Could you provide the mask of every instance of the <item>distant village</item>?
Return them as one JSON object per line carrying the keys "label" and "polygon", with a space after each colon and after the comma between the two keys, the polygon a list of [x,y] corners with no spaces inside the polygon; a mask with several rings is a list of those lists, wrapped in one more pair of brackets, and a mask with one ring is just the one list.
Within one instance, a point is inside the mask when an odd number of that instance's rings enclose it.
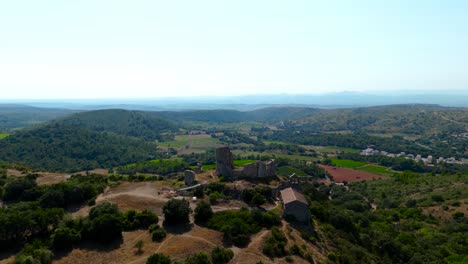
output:
{"label": "distant village", "polygon": [[360,154],[366,156],[375,156],[380,155],[389,157],[393,158],[404,157],[404,158],[413,160],[419,162],[423,162],[426,166],[431,166],[435,163],[439,164],[439,163],[462,164],[466,164],[468,163],[468,159],[464,159],[457,160],[456,158],[452,157],[448,158],[440,157],[436,159],[431,155],[429,155],[426,157],[421,157],[423,156],[419,154],[413,155],[415,154],[406,154],[405,152],[401,152],[397,154],[387,152],[382,150],[382,151],[377,150],[370,147],[368,147],[368,148],[361,151]]}

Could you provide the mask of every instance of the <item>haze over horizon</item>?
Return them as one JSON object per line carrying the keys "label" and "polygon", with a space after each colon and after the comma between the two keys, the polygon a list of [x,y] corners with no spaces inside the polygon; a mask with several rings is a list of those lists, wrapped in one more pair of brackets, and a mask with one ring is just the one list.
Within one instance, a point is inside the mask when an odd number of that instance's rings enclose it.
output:
{"label": "haze over horizon", "polygon": [[370,1],[343,1],[329,2],[297,1],[293,2],[273,1],[238,1],[229,3],[224,1],[184,1],[178,2],[156,1],[83,1],[75,2],[53,1],[13,1],[0,3],[0,75],[1,99],[29,100],[33,99],[149,98],[223,96],[240,96],[252,94],[276,95],[323,94],[346,91],[374,94],[404,95],[409,94],[468,94],[468,21],[468,3],[461,1],[417,1],[384,2]]}

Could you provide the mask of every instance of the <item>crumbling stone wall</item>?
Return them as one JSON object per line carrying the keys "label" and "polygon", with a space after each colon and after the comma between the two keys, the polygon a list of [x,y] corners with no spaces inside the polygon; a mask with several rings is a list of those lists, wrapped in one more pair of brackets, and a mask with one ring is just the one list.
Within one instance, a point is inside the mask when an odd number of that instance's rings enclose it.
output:
{"label": "crumbling stone wall", "polygon": [[223,176],[227,178],[255,178],[272,177],[276,175],[276,165],[274,160],[264,161],[258,161],[244,165],[243,167],[234,170],[233,161],[233,157],[229,147],[221,147],[216,149],[216,174],[219,176]]}

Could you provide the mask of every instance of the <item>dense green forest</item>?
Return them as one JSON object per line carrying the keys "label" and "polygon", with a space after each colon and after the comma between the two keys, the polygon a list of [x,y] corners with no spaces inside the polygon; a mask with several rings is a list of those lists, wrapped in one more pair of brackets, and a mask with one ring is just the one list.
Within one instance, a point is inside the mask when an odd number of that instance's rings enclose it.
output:
{"label": "dense green forest", "polygon": [[6,161],[12,163],[18,163],[23,164],[29,167],[55,171],[61,171],[72,172],[97,168],[108,168],[116,166],[159,157],[155,144],[134,138],[126,137],[106,132],[101,133],[74,126],[57,123],[52,123],[35,129],[19,131],[0,141],[0,160]]}
{"label": "dense green forest", "polygon": [[74,114],[58,120],[56,122],[60,124],[92,130],[98,132],[112,132],[121,135],[135,137],[147,140],[172,140],[173,138],[162,134],[166,132],[177,131],[178,129],[176,125],[169,121],[161,119],[150,113],[139,111],[132,111],[116,109],[110,109],[106,110],[101,110],[91,111]]}
{"label": "dense green forest", "polygon": [[[468,179],[466,175],[419,175],[406,173],[385,180],[354,183],[349,185],[349,192],[343,186],[309,186],[303,190],[311,202],[311,211],[316,223],[318,234],[310,239],[319,243],[330,238],[337,250],[328,256],[329,260],[335,263],[410,263],[414,264],[441,263],[466,263],[468,249],[467,236],[468,218],[464,215],[460,200],[468,196],[466,186]],[[440,207],[444,213],[433,214]]]}
{"label": "dense green forest", "polygon": [[468,115],[468,111],[464,108],[457,108],[443,107],[435,105],[424,105],[412,104],[410,105],[400,105],[369,107],[339,109],[321,110],[306,117],[291,120],[284,125],[287,127],[294,127],[316,132],[331,131],[343,131],[347,130],[354,131],[365,131],[369,133],[399,133],[413,135],[426,135],[438,133],[460,133],[465,132],[465,128],[468,124],[464,121]]}
{"label": "dense green forest", "polygon": [[205,110],[183,111],[178,112],[168,111],[163,111],[154,113],[159,117],[181,122],[186,121],[193,121],[217,123],[228,123],[252,121],[267,123],[273,123],[288,119],[301,118],[318,111],[317,109],[305,107],[271,107],[269,108],[264,108],[256,110],[248,111],[224,110]]}

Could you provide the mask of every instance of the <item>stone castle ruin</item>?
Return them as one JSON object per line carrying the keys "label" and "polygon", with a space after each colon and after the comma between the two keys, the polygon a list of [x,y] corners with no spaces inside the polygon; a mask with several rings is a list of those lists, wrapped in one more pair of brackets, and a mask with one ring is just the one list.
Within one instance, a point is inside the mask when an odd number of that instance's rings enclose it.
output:
{"label": "stone castle ruin", "polygon": [[229,147],[220,147],[216,149],[216,174],[219,176],[223,176],[227,178],[231,178],[232,177],[232,173],[234,169],[233,161],[233,157]]}
{"label": "stone castle ruin", "polygon": [[221,147],[216,149],[216,174],[219,176],[223,176],[229,179],[246,178],[257,178],[272,177],[276,175],[276,166],[274,160],[262,161],[257,161],[246,165],[241,168],[234,169],[233,160],[233,156],[229,148],[230,147]]}

